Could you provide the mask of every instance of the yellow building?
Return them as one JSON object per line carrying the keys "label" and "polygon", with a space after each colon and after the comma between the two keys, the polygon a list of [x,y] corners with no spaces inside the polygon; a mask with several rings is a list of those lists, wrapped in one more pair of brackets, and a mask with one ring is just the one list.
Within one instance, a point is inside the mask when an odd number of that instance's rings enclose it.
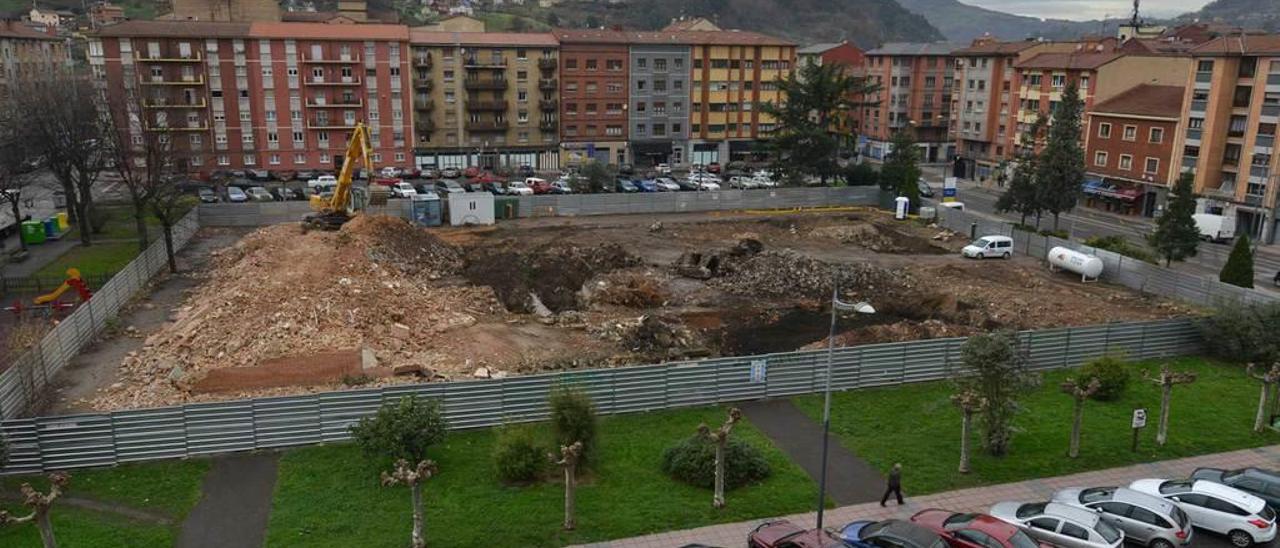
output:
{"label": "yellow building", "polygon": [[685,31],[679,33],[680,39],[691,45],[691,57],[690,162],[697,164],[750,160],[757,141],[766,137],[777,126],[774,119],[760,110],[763,103],[776,103],[783,99],[777,83],[793,71],[796,55],[796,45],[785,40],[757,33],[741,31]]}

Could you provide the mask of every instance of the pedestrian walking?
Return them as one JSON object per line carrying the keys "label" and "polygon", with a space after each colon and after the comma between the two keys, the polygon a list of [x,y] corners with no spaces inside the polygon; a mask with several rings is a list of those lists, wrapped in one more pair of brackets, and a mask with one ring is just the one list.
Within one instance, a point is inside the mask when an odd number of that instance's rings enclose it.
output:
{"label": "pedestrian walking", "polygon": [[885,506],[890,494],[894,494],[899,505],[904,503],[901,487],[901,463],[895,463],[892,468],[887,479],[887,486],[880,502],[881,507]]}

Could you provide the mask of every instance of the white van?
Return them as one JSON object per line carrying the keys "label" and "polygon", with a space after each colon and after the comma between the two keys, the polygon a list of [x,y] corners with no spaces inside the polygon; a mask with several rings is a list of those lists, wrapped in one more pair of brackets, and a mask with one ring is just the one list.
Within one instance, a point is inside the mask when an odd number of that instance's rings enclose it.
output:
{"label": "white van", "polygon": [[1200,233],[1201,239],[1216,243],[1230,242],[1234,237],[1235,220],[1221,215],[1202,213],[1193,215],[1193,219]]}
{"label": "white van", "polygon": [[1004,236],[985,236],[962,248],[962,255],[967,258],[971,258],[982,259],[990,257],[997,257],[1007,259],[1011,258],[1013,250],[1013,242],[1012,238]]}
{"label": "white van", "polygon": [[319,187],[336,186],[337,182],[336,176],[330,175],[322,175],[307,182],[308,187],[314,189],[319,190]]}

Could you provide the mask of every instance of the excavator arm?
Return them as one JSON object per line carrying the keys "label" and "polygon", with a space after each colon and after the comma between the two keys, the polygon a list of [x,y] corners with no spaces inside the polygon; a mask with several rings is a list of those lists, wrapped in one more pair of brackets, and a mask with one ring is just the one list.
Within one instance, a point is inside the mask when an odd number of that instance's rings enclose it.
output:
{"label": "excavator arm", "polygon": [[304,226],[328,229],[336,229],[350,219],[357,209],[357,200],[353,199],[353,181],[357,164],[362,162],[368,173],[373,174],[372,155],[373,151],[369,128],[360,122],[354,129],[348,144],[333,194],[327,198],[319,195],[313,195],[310,200],[311,207],[317,213],[307,216],[304,220]]}

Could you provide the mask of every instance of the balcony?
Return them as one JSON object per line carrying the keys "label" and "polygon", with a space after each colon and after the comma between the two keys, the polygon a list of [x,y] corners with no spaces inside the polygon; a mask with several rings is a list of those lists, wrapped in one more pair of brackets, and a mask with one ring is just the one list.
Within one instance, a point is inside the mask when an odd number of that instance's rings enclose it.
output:
{"label": "balcony", "polygon": [[557,81],[554,79],[540,79],[538,85],[538,89],[545,92],[552,92],[557,90]]}
{"label": "balcony", "polygon": [[1244,203],[1249,206],[1257,207],[1261,207],[1263,204],[1264,197],[1260,195],[1250,194],[1246,194],[1244,197]]}
{"label": "balcony", "polygon": [[501,70],[506,68],[507,64],[505,58],[496,58],[484,59],[474,56],[470,56],[464,59],[464,68],[473,69],[494,69]]}
{"label": "balcony", "polygon": [[192,75],[190,76],[182,76],[176,79],[171,79],[164,76],[151,76],[141,82],[144,85],[204,85],[204,75]]}
{"label": "balcony", "polygon": [[503,101],[492,101],[468,100],[466,104],[467,111],[486,111],[505,112],[508,108],[507,102]]}
{"label": "balcony", "polygon": [[305,79],[304,83],[309,86],[360,86],[362,83],[362,79],[355,76],[344,76],[337,80],[326,79],[322,77],[313,77]]}
{"label": "balcony", "polygon": [[205,108],[207,104],[203,98],[200,98],[197,102],[191,103],[171,103],[164,100],[144,103],[144,108],[163,109],[177,109],[200,108]]}
{"label": "balcony", "polygon": [[428,76],[422,76],[415,74],[413,77],[412,84],[415,89],[429,93],[433,88],[433,80]]}
{"label": "balcony", "polygon": [[425,55],[414,55],[412,62],[412,66],[416,68],[431,69],[433,65],[433,57],[429,54]]}
{"label": "balcony", "polygon": [[416,119],[414,126],[416,131],[422,133],[429,133],[435,130],[434,122],[429,118],[424,118]]}
{"label": "balcony", "polygon": [[1224,184],[1217,188],[1205,188],[1204,194],[1210,197],[1214,197],[1222,199],[1233,200],[1235,197],[1235,192],[1234,185]]}
{"label": "balcony", "polygon": [[507,89],[509,84],[506,79],[492,79],[488,80],[474,79],[468,79],[464,81],[464,89],[472,91],[482,91],[486,90],[493,91],[502,91]]}
{"label": "balcony", "polygon": [[553,112],[557,110],[558,106],[558,102],[553,99],[543,99],[539,101],[539,106],[542,111]]}
{"label": "balcony", "polygon": [[183,126],[155,126],[147,125],[145,129],[151,132],[199,132],[208,131],[209,127],[203,122],[195,122],[193,123],[188,123]]}
{"label": "balcony", "polygon": [[505,121],[482,121],[476,122],[472,121],[468,121],[465,126],[466,130],[474,132],[490,132],[505,131],[509,128],[509,123]]}
{"label": "balcony", "polygon": [[172,56],[167,56],[164,54],[158,54],[155,56],[145,56],[140,52],[135,52],[135,61],[139,63],[198,63],[204,60],[199,51],[194,51],[186,54],[187,55],[180,54]]}
{"label": "balcony", "polygon": [[539,122],[539,130],[546,132],[554,132],[558,130],[558,125],[556,121],[544,121]]}
{"label": "balcony", "polygon": [[350,103],[330,103],[323,101],[318,102],[316,101],[308,101],[305,105],[309,108],[361,108],[363,105],[363,99],[357,99]]}
{"label": "balcony", "polygon": [[326,57],[323,55],[316,57],[308,55],[300,55],[305,64],[356,64],[362,62],[361,56],[348,54],[346,55],[340,55],[333,57]]}
{"label": "balcony", "polygon": [[307,128],[314,130],[346,130],[354,128],[357,123],[353,120],[349,121],[343,120],[333,120],[313,118],[307,120]]}
{"label": "balcony", "polygon": [[544,71],[550,71],[558,69],[558,63],[557,59],[553,58],[544,58],[546,57],[538,59],[538,68]]}
{"label": "balcony", "polygon": [[434,102],[429,98],[415,98],[414,103],[414,109],[418,111],[429,111],[433,110],[434,106]]}

